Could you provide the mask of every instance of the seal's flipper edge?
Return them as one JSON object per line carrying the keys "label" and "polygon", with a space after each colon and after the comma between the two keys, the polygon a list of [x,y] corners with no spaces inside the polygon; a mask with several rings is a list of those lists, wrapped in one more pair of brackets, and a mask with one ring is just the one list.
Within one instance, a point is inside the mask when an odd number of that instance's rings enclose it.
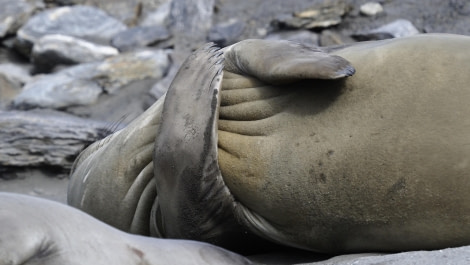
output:
{"label": "seal's flipper edge", "polygon": [[[166,95],[162,116],[162,122],[156,137],[154,155],[154,172],[156,180],[159,206],[161,216],[156,218],[163,223],[157,225],[160,229],[159,233],[167,237],[198,239],[205,236],[199,227],[208,217],[206,213],[202,213],[201,196],[211,197],[210,191],[207,186],[207,178],[217,178],[217,176],[208,176],[208,163],[217,159],[211,144],[216,141],[215,122],[218,106],[217,99],[223,72],[223,56],[219,49],[212,44],[208,44],[195,52],[183,63],[173,81]],[[213,168],[213,174],[217,174],[217,168]]]}
{"label": "seal's flipper edge", "polygon": [[224,182],[218,165],[217,130],[218,109],[220,104],[220,93],[223,71],[223,53],[213,45],[209,44],[195,52],[184,62],[169,89],[166,95],[162,116],[162,122],[156,137],[154,155],[154,171],[157,188],[157,205],[153,205],[154,213],[154,234],[169,238],[177,238],[198,240],[207,242],[233,250],[242,252],[250,248],[246,242],[260,242],[252,239],[253,235],[239,223],[234,215],[234,199]]}
{"label": "seal's flipper edge", "polygon": [[230,72],[252,76],[270,84],[283,84],[306,79],[338,79],[352,76],[356,71],[349,61],[339,56],[328,53],[318,47],[312,47],[290,41],[256,40],[245,40],[228,47],[224,49],[225,63],[225,70]]}

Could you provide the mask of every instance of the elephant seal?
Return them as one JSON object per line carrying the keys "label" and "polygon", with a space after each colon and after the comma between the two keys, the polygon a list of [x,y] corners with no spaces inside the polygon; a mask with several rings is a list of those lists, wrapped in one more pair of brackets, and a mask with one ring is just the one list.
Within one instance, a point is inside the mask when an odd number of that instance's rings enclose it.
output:
{"label": "elephant seal", "polygon": [[205,243],[183,240],[168,240],[138,236],[125,233],[101,222],[78,210],[59,203],[47,200],[23,195],[8,193],[0,193],[0,264],[18,265],[23,264],[46,264],[50,265],[77,264],[91,264],[96,265],[115,264],[119,265],[158,264],[252,264],[249,260],[236,254]]}
{"label": "elephant seal", "polygon": [[221,245],[228,241],[237,246],[254,246],[242,236],[248,233],[268,241],[303,249],[328,253],[372,251],[400,251],[443,248],[470,244],[470,104],[470,38],[456,35],[431,34],[320,50],[282,41],[246,40],[219,51],[210,46],[196,52],[183,65],[166,95],[128,127],[93,145],[78,158],[71,176],[69,203],[127,231],[136,231],[158,236],[197,239]]}

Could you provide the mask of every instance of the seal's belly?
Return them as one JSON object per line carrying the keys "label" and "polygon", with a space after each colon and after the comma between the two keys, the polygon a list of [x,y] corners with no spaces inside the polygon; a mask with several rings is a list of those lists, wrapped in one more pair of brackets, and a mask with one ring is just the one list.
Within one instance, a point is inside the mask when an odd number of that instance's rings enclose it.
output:
{"label": "seal's belly", "polygon": [[[396,53],[386,47],[346,50],[338,53],[352,62],[358,72],[346,81],[309,81],[276,88],[257,88],[254,96],[245,95],[243,103],[232,100],[223,101],[235,90],[223,90],[219,124],[219,164],[226,184],[239,201],[268,220],[284,233],[285,239],[307,248],[323,250],[359,251],[363,249],[399,250],[403,248],[435,248],[445,243],[457,245],[470,242],[470,86],[470,55],[430,50],[420,54],[416,49],[409,49],[408,55],[398,48]],[[261,87],[260,83],[253,83],[253,87]]]}

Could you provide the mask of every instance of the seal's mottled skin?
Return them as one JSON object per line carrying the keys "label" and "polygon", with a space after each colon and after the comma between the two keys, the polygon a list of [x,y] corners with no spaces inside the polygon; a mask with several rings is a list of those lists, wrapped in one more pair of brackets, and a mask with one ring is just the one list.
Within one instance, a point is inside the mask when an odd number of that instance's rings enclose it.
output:
{"label": "seal's mottled skin", "polygon": [[[189,238],[217,243],[231,241],[232,245],[251,246],[240,234],[250,233],[273,242],[321,252],[396,251],[442,248],[470,244],[470,49],[470,37],[439,34],[357,44],[345,47],[326,49],[330,52],[282,41],[247,40],[223,49],[225,61],[220,61],[220,52],[207,47],[193,55],[178,74],[167,95],[125,129],[93,145],[80,156],[75,165],[70,188],[69,203],[123,230],[168,237]],[[197,73],[183,68],[196,69],[199,61],[201,66]],[[223,64],[223,74],[218,67]]]}

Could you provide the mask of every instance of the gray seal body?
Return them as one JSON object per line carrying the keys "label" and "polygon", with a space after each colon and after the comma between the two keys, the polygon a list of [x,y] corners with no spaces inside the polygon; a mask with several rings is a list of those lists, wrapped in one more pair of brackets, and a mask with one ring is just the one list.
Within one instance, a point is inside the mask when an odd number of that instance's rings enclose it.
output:
{"label": "gray seal body", "polygon": [[117,226],[125,231],[138,226],[145,233],[167,237],[188,238],[217,243],[230,241],[236,245],[250,246],[250,241],[241,236],[248,233],[268,241],[320,252],[398,251],[452,247],[470,243],[470,135],[470,38],[456,35],[432,34],[406,38],[364,43],[321,50],[283,41],[246,40],[219,51],[207,47],[190,57],[177,75],[167,95],[125,129],[92,146],[79,157],[72,173],[69,202],[105,221],[119,215]]}

